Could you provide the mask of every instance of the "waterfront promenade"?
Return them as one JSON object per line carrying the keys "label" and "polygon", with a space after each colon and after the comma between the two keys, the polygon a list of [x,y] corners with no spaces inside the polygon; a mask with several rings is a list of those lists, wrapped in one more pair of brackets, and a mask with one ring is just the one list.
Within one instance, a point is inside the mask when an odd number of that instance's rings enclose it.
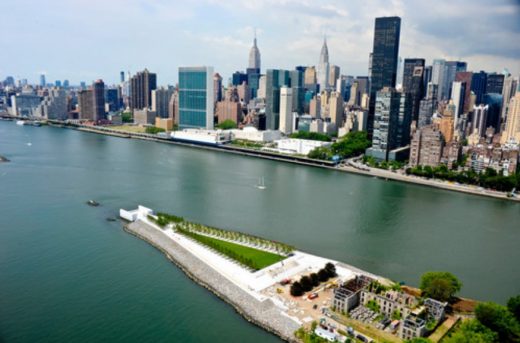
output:
{"label": "waterfront promenade", "polygon": [[[189,248],[189,243],[187,239],[174,239],[163,231],[152,224],[140,220],[126,225],[125,230],[149,243],[161,251],[189,277],[200,285],[206,288],[231,305],[247,320],[257,325],[289,342],[296,342],[294,331],[301,327],[299,323],[285,314],[271,299],[260,299],[254,296],[223,275],[220,270],[214,269],[216,265],[210,266],[202,255],[195,255],[193,247]],[[215,254],[214,258],[221,257]],[[206,255],[212,252],[206,251]]]}
{"label": "waterfront promenade", "polygon": [[213,146],[184,143],[161,138],[148,134],[138,134],[130,132],[113,131],[105,128],[88,127],[82,126],[78,129],[87,132],[110,135],[123,138],[134,138],[165,143],[181,145],[194,148],[206,149],[221,152],[233,153],[241,155],[297,164],[323,168],[344,172],[357,174],[372,177],[378,177],[384,179],[415,184],[452,191],[461,192],[474,195],[490,197],[498,199],[520,202],[520,197],[508,197],[507,192],[501,192],[472,185],[467,185],[434,179],[428,179],[377,168],[371,168],[364,166],[355,167],[347,164],[343,165],[337,165],[324,161],[305,158],[298,158],[288,155],[265,153],[252,149],[223,146]]}

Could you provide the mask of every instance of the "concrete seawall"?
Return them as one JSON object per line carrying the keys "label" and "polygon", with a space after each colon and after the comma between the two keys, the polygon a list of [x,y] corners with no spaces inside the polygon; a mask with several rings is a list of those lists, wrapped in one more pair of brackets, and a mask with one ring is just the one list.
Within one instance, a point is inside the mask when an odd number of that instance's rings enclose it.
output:
{"label": "concrete seawall", "polygon": [[234,307],[236,311],[248,321],[278,336],[284,340],[290,342],[298,342],[293,333],[301,326],[290,318],[283,314],[279,308],[270,300],[260,301],[251,296],[196,257],[183,247],[158,230],[145,223],[139,221],[133,223],[125,224],[124,229],[131,234],[147,242],[161,251],[190,278],[201,286],[205,287],[224,301]]}

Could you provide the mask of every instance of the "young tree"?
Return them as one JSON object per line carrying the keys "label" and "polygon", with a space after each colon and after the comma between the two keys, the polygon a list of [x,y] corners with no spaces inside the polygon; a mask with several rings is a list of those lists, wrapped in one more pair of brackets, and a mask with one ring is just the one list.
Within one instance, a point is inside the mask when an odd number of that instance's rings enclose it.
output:
{"label": "young tree", "polygon": [[320,269],[318,273],[319,280],[322,282],[324,282],[328,280],[329,278],[329,273],[324,269]]}
{"label": "young tree", "polygon": [[317,273],[311,273],[310,276],[312,283],[313,286],[315,287],[319,285],[320,283],[320,281]]}
{"label": "young tree", "polygon": [[324,269],[326,270],[329,276],[329,277],[333,277],[337,276],[336,270],[335,266],[331,263],[330,262],[326,264]]}
{"label": "young tree", "polygon": [[310,277],[305,275],[306,276],[302,276],[300,280],[300,283],[302,287],[305,292],[309,291],[313,288],[313,284],[311,279]]}
{"label": "young tree", "polygon": [[452,274],[448,272],[428,272],[423,274],[421,278],[420,288],[424,296],[432,298],[441,301],[447,301],[451,299],[462,287],[462,283]]}
{"label": "young tree", "polygon": [[290,294],[293,296],[299,296],[303,295],[304,292],[303,289],[301,285],[297,280],[296,282],[292,283],[290,290]]}

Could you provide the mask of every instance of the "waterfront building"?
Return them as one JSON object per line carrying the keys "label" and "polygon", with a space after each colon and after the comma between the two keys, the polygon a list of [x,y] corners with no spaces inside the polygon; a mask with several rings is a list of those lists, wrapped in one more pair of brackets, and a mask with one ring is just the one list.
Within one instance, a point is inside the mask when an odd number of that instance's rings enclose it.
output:
{"label": "waterfront building", "polygon": [[290,138],[276,140],[277,147],[276,151],[281,153],[288,154],[308,155],[313,149],[320,147],[326,147],[331,145],[331,142],[326,142],[310,140]]}
{"label": "waterfront building", "polygon": [[292,89],[286,86],[282,86],[280,89],[280,111],[279,109],[280,117],[279,129],[283,134],[287,135],[291,134],[293,130],[292,123],[293,125],[293,115],[292,106],[293,102],[292,98],[293,94],[292,93]]}
{"label": "waterfront building", "polygon": [[505,77],[504,82],[502,94],[503,100],[501,115],[502,121],[504,121],[505,120],[507,116],[510,99],[514,96],[517,84],[518,84],[518,80],[509,75],[509,76]]}
{"label": "waterfront building", "polygon": [[433,125],[429,125],[416,130],[411,141],[410,148],[410,155],[409,164],[412,168],[419,165],[435,167],[440,163],[442,156],[444,144],[443,136],[437,127]]}
{"label": "waterfront building", "polygon": [[329,58],[328,49],[326,39],[324,37],[324,41],[321,49],[319,61],[317,68],[317,82],[319,86],[320,91],[324,90],[329,88],[329,76],[330,71]]}
{"label": "waterfront building", "polygon": [[105,88],[104,83],[100,78],[94,82],[92,86],[93,104],[93,114],[94,116],[93,120],[98,121],[106,119],[105,104]]}
{"label": "waterfront building", "polygon": [[373,135],[374,127],[377,93],[385,87],[395,88],[397,68],[399,43],[400,37],[401,18],[397,17],[381,17],[375,19],[375,27],[372,56],[371,61],[371,71],[370,75],[371,79],[370,86],[368,127],[367,127],[369,135]]}
{"label": "waterfront building", "polygon": [[170,135],[173,139],[181,141],[190,142],[200,143],[208,145],[218,145],[230,142],[232,138],[231,131],[198,129],[182,129],[184,130],[173,131]]}
{"label": "waterfront building", "polygon": [[[405,93],[397,92],[394,88],[386,87],[377,92],[372,143],[372,147],[367,149],[367,155],[371,156],[379,160],[394,160],[401,157],[390,151],[403,146],[399,144],[405,143],[409,138],[409,125],[411,117],[411,113],[410,98]],[[408,131],[408,138],[405,136]]]}
{"label": "waterfront building", "polygon": [[353,309],[360,305],[361,293],[368,285],[375,280],[365,275],[360,274],[349,280],[345,282],[339,287],[334,289],[334,296],[332,306],[334,310],[340,313],[347,314]]}
{"label": "waterfront building", "polygon": [[19,93],[11,96],[11,101],[10,114],[16,116],[30,117],[35,115],[37,107],[41,104],[41,97],[32,93]]}
{"label": "waterfront building", "polygon": [[226,92],[224,100],[217,102],[216,107],[216,114],[218,123],[222,123],[226,120],[231,120],[236,123],[240,123],[242,114],[242,108],[237,88],[235,87],[230,87]]}
{"label": "waterfront building", "polygon": [[80,90],[78,93],[79,118],[79,119],[90,120],[94,120],[94,113],[93,90],[89,89],[90,90]]}
{"label": "waterfront building", "polygon": [[247,126],[242,129],[235,129],[231,130],[232,135],[233,139],[246,140],[256,142],[261,142],[263,143],[270,142],[281,139],[281,135],[280,131],[276,130],[277,131],[269,130],[264,130],[260,131],[254,127],[250,126]]}
{"label": "waterfront building", "polygon": [[145,70],[136,74],[131,78],[130,83],[130,107],[133,109],[137,109],[150,108],[152,104],[151,95],[152,90],[157,89],[157,75],[148,71],[146,68]]}
{"label": "waterfront building", "polygon": [[155,121],[154,126],[158,128],[163,129],[166,131],[172,131],[173,129],[173,119],[171,118],[162,118],[158,116],[156,118],[155,116]]}
{"label": "waterfront building", "polygon": [[35,111],[35,115],[41,117],[49,119],[65,120],[68,118],[67,103],[67,97],[66,92],[62,89],[55,87],[48,90],[48,94],[44,97],[40,104]]}
{"label": "waterfront building", "polygon": [[504,131],[502,133],[501,141],[503,145],[508,142],[513,142],[520,145],[520,86],[517,87],[516,94],[511,99],[508,106],[508,112]]}
{"label": "waterfront building", "polygon": [[214,116],[213,67],[179,67],[179,128],[205,128],[209,130],[213,129],[214,123]]}
{"label": "waterfront building", "polygon": [[168,107],[171,97],[173,93],[173,88],[169,87],[167,88],[161,87],[151,91],[151,110],[156,112],[157,116],[161,118],[169,118],[169,112]]}
{"label": "waterfront building", "polygon": [[134,110],[133,116],[134,122],[135,124],[142,125],[154,125],[156,121],[156,112],[152,111],[147,108],[143,108],[145,109],[138,110]]}
{"label": "waterfront building", "polygon": [[105,88],[105,112],[114,112],[120,109],[121,108],[120,93],[119,89],[114,88],[110,88],[110,89]]}

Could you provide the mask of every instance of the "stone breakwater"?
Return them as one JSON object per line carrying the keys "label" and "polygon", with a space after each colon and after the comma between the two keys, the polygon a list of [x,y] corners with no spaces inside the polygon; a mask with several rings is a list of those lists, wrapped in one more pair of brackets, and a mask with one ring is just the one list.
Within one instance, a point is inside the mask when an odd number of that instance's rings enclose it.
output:
{"label": "stone breakwater", "polygon": [[250,322],[272,333],[289,342],[298,342],[293,333],[301,326],[290,318],[283,314],[280,309],[270,300],[259,301],[241,289],[195,256],[190,252],[158,230],[141,221],[125,224],[124,230],[146,241],[161,251],[190,278],[200,285],[206,288],[223,300],[234,307],[237,312]]}

